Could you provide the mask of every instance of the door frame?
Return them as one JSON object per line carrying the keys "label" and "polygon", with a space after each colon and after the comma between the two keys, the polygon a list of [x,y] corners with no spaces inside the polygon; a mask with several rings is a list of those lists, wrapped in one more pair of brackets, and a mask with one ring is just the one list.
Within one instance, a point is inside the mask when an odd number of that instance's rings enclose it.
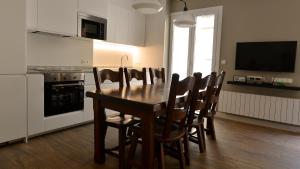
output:
{"label": "door frame", "polygon": [[[195,16],[203,15],[207,15],[214,14],[215,16],[215,26],[214,35],[213,52],[212,71],[214,71],[219,72],[220,58],[221,38],[222,23],[223,11],[223,6],[218,6],[214,7],[211,7],[192,10],[186,11],[190,13]],[[192,65],[187,71],[190,76],[193,72],[193,65],[194,52],[195,32],[196,31],[195,27],[193,27],[189,29],[189,42],[188,57],[188,61],[189,65]],[[168,64],[169,70],[168,77],[171,77],[172,69],[172,65],[173,43],[173,20],[178,16],[182,15],[184,13],[182,10],[181,12],[177,12],[171,13],[170,32],[170,43]],[[192,44],[194,45],[189,45]]]}

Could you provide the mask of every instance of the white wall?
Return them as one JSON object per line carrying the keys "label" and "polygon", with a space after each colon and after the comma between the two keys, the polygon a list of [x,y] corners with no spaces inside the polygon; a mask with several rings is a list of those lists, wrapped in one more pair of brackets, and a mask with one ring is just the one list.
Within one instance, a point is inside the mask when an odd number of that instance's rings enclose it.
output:
{"label": "white wall", "polygon": [[28,57],[28,65],[31,66],[93,66],[93,42],[90,40],[83,40],[72,38],[66,38],[39,34],[27,33],[28,53],[27,59]]}

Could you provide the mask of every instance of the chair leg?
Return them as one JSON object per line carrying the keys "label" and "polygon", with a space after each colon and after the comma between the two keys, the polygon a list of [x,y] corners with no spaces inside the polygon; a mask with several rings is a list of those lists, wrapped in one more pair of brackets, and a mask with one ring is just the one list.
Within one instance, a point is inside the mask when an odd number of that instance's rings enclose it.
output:
{"label": "chair leg", "polygon": [[204,152],[206,150],[206,146],[205,135],[205,130],[203,122],[200,126],[200,128],[202,139],[203,143],[202,141]]}
{"label": "chair leg", "polygon": [[126,163],[125,158],[125,153],[126,137],[126,127],[123,127],[119,129],[119,169],[123,169],[127,168],[124,166],[126,166],[125,161]]}
{"label": "chair leg", "polygon": [[210,125],[211,129],[210,130],[212,138],[214,141],[216,138],[215,131],[214,122],[214,118],[210,118],[210,122],[211,124]]}
{"label": "chair leg", "polygon": [[205,151],[204,147],[204,143],[203,134],[201,133],[203,133],[201,129],[201,125],[200,125],[198,126],[197,126],[196,130],[198,142],[199,149],[200,153],[203,153]]}
{"label": "chair leg", "polygon": [[186,165],[190,166],[188,165],[190,165],[190,160],[189,147],[188,132],[186,132],[186,134],[184,136],[184,141],[183,139],[184,145],[184,149],[185,161]]}
{"label": "chair leg", "polygon": [[131,169],[132,167],[132,161],[133,161],[137,146],[138,140],[138,138],[134,136],[132,136],[131,139],[131,144],[130,149],[128,154],[127,163],[127,169]]}
{"label": "chair leg", "polygon": [[163,143],[159,143],[158,148],[158,169],[165,169],[165,158],[164,155],[165,157],[164,152],[164,144]]}
{"label": "chair leg", "polygon": [[179,157],[180,169],[185,169],[184,156],[183,148],[182,145],[181,140],[178,140],[177,143],[178,153]]}
{"label": "chair leg", "polygon": [[210,118],[206,118],[206,135],[211,135],[211,123]]}

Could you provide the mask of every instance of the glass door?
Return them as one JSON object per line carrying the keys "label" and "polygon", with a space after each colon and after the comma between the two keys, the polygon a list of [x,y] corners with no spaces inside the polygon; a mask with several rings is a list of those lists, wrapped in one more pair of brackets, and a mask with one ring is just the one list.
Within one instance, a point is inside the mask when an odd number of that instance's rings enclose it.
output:
{"label": "glass door", "polygon": [[189,32],[190,32],[189,28],[181,28],[174,25],[173,28],[173,35],[172,52],[171,65],[172,75],[173,73],[177,73],[179,74],[181,79],[187,75],[188,74],[188,70],[189,50]]}
{"label": "glass door", "polygon": [[[170,74],[177,73],[180,75],[180,79],[182,79],[189,75],[191,75],[195,72],[201,72],[205,76],[209,74],[213,71],[217,71],[218,73],[219,65],[220,41],[221,29],[222,7],[212,7],[214,8],[209,8],[189,11],[194,15],[196,19],[196,26],[192,28],[180,28],[172,24],[171,34],[172,42],[170,60]],[[182,13],[173,13],[172,16],[172,20],[179,16]]]}

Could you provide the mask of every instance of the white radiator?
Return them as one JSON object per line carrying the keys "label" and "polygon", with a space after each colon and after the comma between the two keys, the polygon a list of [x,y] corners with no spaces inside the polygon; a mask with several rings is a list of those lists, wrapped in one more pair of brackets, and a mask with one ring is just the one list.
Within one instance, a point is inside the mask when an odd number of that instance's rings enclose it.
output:
{"label": "white radiator", "polygon": [[259,95],[252,94],[242,93],[227,91],[221,91],[219,99],[218,111],[223,112],[249,117],[267,120],[296,125],[300,125],[300,99],[296,99],[279,97]]}

